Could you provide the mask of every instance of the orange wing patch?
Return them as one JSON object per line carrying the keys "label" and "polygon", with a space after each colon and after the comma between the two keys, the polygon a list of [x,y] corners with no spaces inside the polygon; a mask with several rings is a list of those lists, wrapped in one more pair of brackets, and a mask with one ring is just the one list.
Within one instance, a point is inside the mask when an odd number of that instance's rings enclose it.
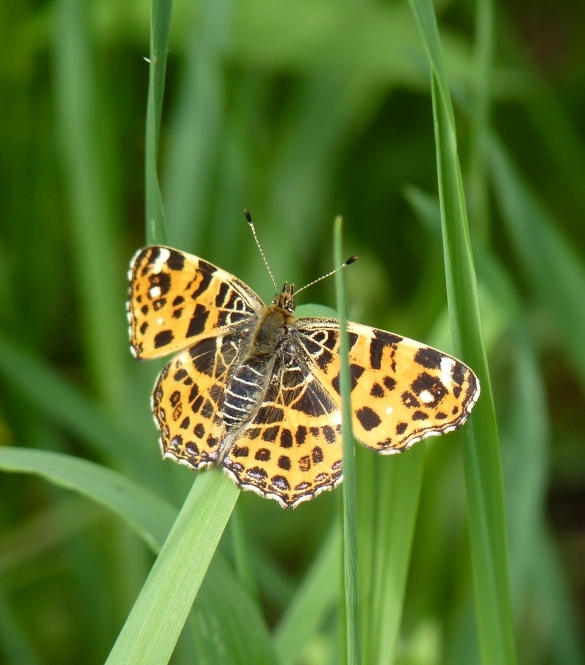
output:
{"label": "orange wing patch", "polygon": [[[479,396],[479,382],[469,367],[449,355],[415,341],[387,332],[350,322],[348,328],[350,343],[349,357],[352,380],[353,431],[356,439],[364,445],[383,454],[399,452],[424,438],[449,432],[464,424]],[[338,323],[335,319],[299,319],[300,340],[314,364],[314,373],[340,405],[339,378],[340,363],[338,353],[339,342]]]}
{"label": "orange wing patch", "polygon": [[232,369],[238,362],[242,352],[241,335],[236,333],[204,338],[169,362],[162,371],[153,390],[152,405],[155,421],[161,433],[161,446],[164,457],[170,457],[195,469],[212,465],[220,458],[225,435],[225,428],[221,411],[225,394],[225,385]]}
{"label": "orange wing patch", "polygon": [[137,358],[152,358],[161,357],[185,348],[194,341],[196,336],[214,334],[230,327],[257,319],[264,306],[260,298],[242,282],[232,275],[203,260],[189,254],[163,246],[152,246],[140,250],[132,260],[129,276],[131,286],[128,313],[130,328],[131,350]]}

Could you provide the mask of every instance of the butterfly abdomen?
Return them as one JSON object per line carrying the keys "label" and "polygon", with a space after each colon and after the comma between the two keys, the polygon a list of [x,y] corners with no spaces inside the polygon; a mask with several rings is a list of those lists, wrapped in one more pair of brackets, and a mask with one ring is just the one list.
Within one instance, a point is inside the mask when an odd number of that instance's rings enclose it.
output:
{"label": "butterfly abdomen", "polygon": [[225,398],[222,409],[224,421],[228,431],[239,427],[248,420],[255,411],[266,390],[265,379],[267,369],[272,363],[272,359],[259,359],[255,357],[247,357],[236,370],[229,381],[225,393]]}
{"label": "butterfly abdomen", "polygon": [[228,383],[222,410],[224,420],[228,431],[241,427],[254,414],[265,395],[267,387],[266,377],[270,376],[271,369],[274,362],[275,352],[287,334],[286,323],[292,318],[290,314],[274,306],[267,308],[258,325],[254,334],[247,354],[241,364],[234,372]]}

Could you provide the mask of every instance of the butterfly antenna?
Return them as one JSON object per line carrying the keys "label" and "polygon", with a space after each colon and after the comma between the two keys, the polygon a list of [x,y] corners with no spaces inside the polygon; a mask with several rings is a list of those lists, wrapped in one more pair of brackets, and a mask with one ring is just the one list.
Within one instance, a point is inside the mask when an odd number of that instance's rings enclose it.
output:
{"label": "butterfly antenna", "polygon": [[358,258],[357,256],[353,256],[348,259],[340,266],[329,272],[319,278],[314,280],[308,284],[301,288],[296,291],[295,295],[321,281],[333,275],[338,271],[350,265],[355,262]]}
{"label": "butterfly antenna", "polygon": [[246,208],[244,212],[245,217],[251,229],[256,243],[266,266],[272,280],[275,289],[278,293],[279,290],[265,255],[258,239],[254,225],[251,216],[250,211]]}

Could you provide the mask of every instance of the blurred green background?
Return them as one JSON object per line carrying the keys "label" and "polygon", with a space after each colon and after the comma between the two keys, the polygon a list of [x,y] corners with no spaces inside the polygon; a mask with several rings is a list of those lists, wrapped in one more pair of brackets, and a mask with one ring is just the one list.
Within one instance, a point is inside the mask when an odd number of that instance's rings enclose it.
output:
{"label": "blurred green background", "polygon": [[[242,278],[267,301],[273,289],[241,211],[248,206],[277,280],[304,284],[332,268],[332,218],[344,214],[346,253],[361,257],[346,273],[350,318],[450,349],[436,187],[436,163],[427,60],[407,3],[316,0],[179,0],[174,6],[160,146],[160,175],[170,244],[203,257]],[[566,665],[585,662],[583,639],[585,624],[585,141],[585,5],[574,0],[500,3],[435,2],[456,109],[460,149],[502,447],[509,533],[511,587],[517,645],[520,663]],[[148,394],[160,365],[133,361],[128,350],[124,305],[128,260],[144,242],[144,138],[148,75],[149,3],[58,0],[0,3],[0,448],[21,447],[68,453],[110,466],[179,506],[194,477],[188,470],[161,461]],[[3,473],[0,459],[0,663],[103,663],[152,564],[152,555],[125,523],[94,503],[30,475]],[[456,434],[420,444],[425,461],[396,661],[404,665],[478,663],[461,449]],[[248,493],[239,498],[236,523],[228,529],[220,549],[235,568],[233,540],[244,537],[249,547],[252,589],[269,629],[276,629],[312,564],[322,555],[337,506],[336,491],[290,512]],[[330,591],[314,629],[299,646],[298,661],[308,665],[338,662],[334,591]],[[303,294],[302,302],[334,303],[332,279]],[[360,449],[357,467],[390,463]],[[493,67],[486,70],[490,48],[490,10],[493,14]],[[176,662],[194,662],[186,646],[175,655]]]}

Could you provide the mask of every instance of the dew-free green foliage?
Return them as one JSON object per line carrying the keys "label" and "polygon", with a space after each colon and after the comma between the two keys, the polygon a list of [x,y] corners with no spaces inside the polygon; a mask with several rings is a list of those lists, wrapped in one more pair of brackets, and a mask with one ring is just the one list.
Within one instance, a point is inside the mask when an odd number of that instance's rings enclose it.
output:
{"label": "dew-free green foliage", "polygon": [[[132,2],[54,0],[47,3],[4,3],[0,9],[0,193],[0,663],[263,663],[289,665],[353,662],[406,665],[473,664],[575,665],[584,662],[583,553],[585,339],[585,164],[582,5],[574,0],[547,9],[546,3],[432,3],[428,0],[357,3],[326,0],[223,0]],[[236,488],[219,472],[199,476],[160,457],[148,394],[162,363],[133,362],[127,347],[124,312],[126,268],[133,251],[147,242],[166,242],[204,257],[243,279],[267,301],[273,289],[241,212],[248,206],[277,280],[304,284],[333,268],[333,219],[342,213],[344,255],[359,254],[359,261],[343,271],[349,318],[419,339],[461,356],[482,379],[482,397],[464,430],[419,444],[403,455],[382,458],[358,446],[355,451],[356,503],[342,530],[341,489],[291,511]],[[332,278],[302,294],[298,315],[332,315],[307,301],[336,306]],[[355,557],[354,578],[344,575],[343,550]],[[349,591],[358,605],[344,607]]]}

